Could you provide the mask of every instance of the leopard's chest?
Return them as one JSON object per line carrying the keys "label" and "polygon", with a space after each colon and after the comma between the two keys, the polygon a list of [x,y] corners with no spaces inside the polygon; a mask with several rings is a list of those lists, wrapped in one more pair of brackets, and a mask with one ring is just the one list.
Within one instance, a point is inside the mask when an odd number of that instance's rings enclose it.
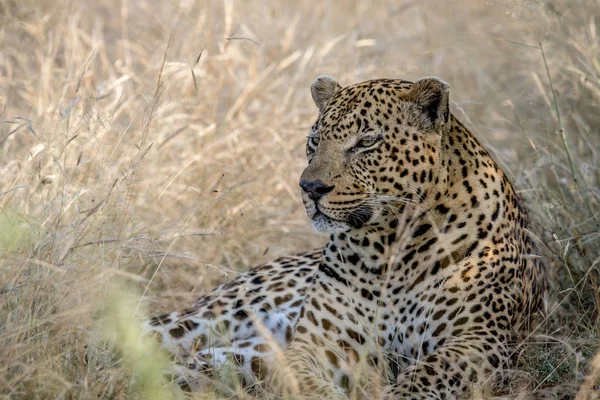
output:
{"label": "leopard's chest", "polygon": [[[433,256],[426,260],[418,255],[410,259],[418,262],[414,269],[411,262],[397,265],[382,275],[374,292],[379,295],[374,303],[369,295],[368,307],[363,308],[364,313],[370,315],[371,323],[368,329],[377,337],[378,351],[384,350],[391,358],[416,359],[431,352],[451,335],[452,325],[449,320],[457,317],[463,304],[458,293],[452,293],[445,290],[446,282],[460,274],[457,263],[450,263],[447,258],[442,254],[437,257]],[[399,254],[406,258],[408,252]],[[373,291],[371,284],[368,290]]]}

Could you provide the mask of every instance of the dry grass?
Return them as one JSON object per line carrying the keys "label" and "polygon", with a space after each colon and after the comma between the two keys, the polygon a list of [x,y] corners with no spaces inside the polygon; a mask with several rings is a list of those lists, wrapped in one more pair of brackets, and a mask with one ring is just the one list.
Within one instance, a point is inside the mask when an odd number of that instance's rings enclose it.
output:
{"label": "dry grass", "polygon": [[[521,370],[500,391],[530,399],[531,392],[562,393],[571,399],[588,372],[599,342],[600,220],[600,46],[595,18],[600,12],[597,0],[398,1],[250,2],[216,1],[101,1],[0,0],[0,393],[4,398],[126,398],[154,388],[157,364],[132,378],[131,370],[151,362],[138,355],[147,349],[132,344],[122,311],[137,308],[110,289],[117,283],[140,296],[157,311],[183,306],[218,279],[277,256],[318,246],[325,240],[312,231],[300,203],[296,181],[304,165],[304,139],[316,113],[307,88],[316,76],[327,72],[346,84],[377,77],[415,78],[438,74],[452,84],[453,110],[489,148],[526,198],[553,283],[546,324],[532,336],[517,360]],[[127,344],[114,347],[104,334],[108,319],[117,320],[111,334]],[[598,361],[583,387],[598,385]]]}

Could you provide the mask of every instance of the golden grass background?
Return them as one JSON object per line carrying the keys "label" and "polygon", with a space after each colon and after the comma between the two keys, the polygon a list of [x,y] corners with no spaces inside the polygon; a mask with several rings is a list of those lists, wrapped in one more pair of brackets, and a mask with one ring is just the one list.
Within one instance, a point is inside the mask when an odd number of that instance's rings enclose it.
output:
{"label": "golden grass background", "polygon": [[[466,123],[492,153],[526,199],[553,284],[545,325],[536,332],[515,359],[519,370],[498,392],[530,399],[533,393],[557,393],[572,399],[587,373],[583,389],[597,386],[600,367],[591,362],[599,344],[600,216],[600,59],[597,22],[600,6],[598,0],[496,1],[268,1],[0,0],[0,395],[4,398],[144,398],[144,378],[131,371],[149,362],[127,354],[146,351],[113,345],[130,328],[108,324],[122,317],[124,307],[149,306],[153,313],[183,307],[216,281],[261,262],[324,244],[325,239],[312,231],[300,201],[297,180],[305,164],[304,142],[316,113],[308,88],[318,74],[335,75],[342,85],[379,77],[412,79],[435,74],[450,82],[453,113]],[[115,305],[115,283],[139,297]]]}

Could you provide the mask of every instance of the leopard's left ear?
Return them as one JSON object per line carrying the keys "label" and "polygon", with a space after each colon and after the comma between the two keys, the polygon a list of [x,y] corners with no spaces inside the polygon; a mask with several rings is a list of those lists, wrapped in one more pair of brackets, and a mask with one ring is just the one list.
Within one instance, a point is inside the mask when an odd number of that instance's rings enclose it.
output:
{"label": "leopard's left ear", "polygon": [[425,122],[431,126],[437,131],[448,123],[450,118],[449,103],[449,84],[437,77],[425,77],[414,82],[408,95],[409,100],[413,102],[419,106],[424,118]]}
{"label": "leopard's left ear", "polygon": [[337,91],[342,88],[335,79],[330,76],[324,75],[319,76],[311,86],[311,91],[312,97],[320,112],[321,113],[329,103],[331,99]]}

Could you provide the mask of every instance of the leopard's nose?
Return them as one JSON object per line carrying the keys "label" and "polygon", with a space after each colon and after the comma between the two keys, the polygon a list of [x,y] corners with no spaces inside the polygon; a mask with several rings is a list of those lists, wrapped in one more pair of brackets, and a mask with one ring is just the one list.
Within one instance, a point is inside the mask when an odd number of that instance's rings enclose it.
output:
{"label": "leopard's nose", "polygon": [[325,195],[333,190],[335,186],[329,186],[324,183],[320,180],[301,180],[299,184],[301,188],[305,191],[310,199],[314,201],[318,201],[320,199]]}

